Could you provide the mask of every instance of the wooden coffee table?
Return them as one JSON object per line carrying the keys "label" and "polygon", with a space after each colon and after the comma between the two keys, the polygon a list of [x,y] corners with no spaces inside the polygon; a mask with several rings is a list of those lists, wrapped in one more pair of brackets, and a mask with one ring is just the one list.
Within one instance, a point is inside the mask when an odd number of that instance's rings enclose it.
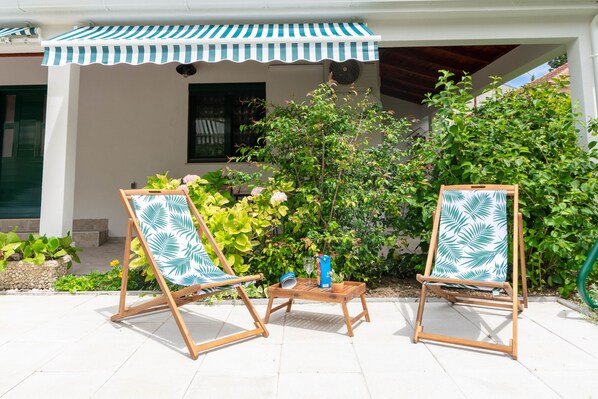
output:
{"label": "wooden coffee table", "polygon": [[[366,322],[370,322],[370,319],[365,298],[365,291],[366,285],[362,282],[345,281],[343,291],[339,293],[333,293],[330,288],[319,288],[316,284],[316,280],[312,279],[298,278],[296,286],[290,289],[283,289],[279,283],[273,285],[268,288],[269,301],[264,321],[267,324],[272,313],[285,307],[287,312],[290,312],[294,299],[312,300],[321,302],[340,303],[342,308],[349,336],[353,337],[354,335],[352,326],[361,318],[365,317]],[[363,309],[361,313],[351,319],[348,312],[347,303],[358,296],[360,297]],[[288,298],[288,300],[282,304],[272,308],[273,302],[275,298]]]}

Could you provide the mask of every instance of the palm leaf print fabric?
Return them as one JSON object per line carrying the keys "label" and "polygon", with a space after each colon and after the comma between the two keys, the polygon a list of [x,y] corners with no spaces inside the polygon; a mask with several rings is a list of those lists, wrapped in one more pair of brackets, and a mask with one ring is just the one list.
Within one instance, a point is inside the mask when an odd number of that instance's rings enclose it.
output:
{"label": "palm leaf print fabric", "polygon": [[466,190],[448,190],[443,192],[436,261],[432,273],[433,277],[495,282],[504,282],[506,279],[508,259],[507,217],[506,212],[506,191]]}
{"label": "palm leaf print fabric", "polygon": [[[184,286],[209,283],[233,279],[236,277],[225,273],[215,265],[206,252],[195,228],[185,197],[181,195],[140,195],[131,197],[142,233],[163,276],[172,283]],[[234,287],[240,284],[208,289],[204,292],[210,292]]]}

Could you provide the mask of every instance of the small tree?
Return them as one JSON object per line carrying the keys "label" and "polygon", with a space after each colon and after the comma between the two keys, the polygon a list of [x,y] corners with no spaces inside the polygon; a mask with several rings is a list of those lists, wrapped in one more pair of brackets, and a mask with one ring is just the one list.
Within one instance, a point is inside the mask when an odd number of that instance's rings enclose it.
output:
{"label": "small tree", "polygon": [[[355,92],[338,99],[332,82],[320,86],[308,95],[308,101],[301,103],[291,101],[285,106],[271,106],[267,117],[255,124],[263,136],[263,147],[247,150],[240,160],[260,163],[271,175],[270,184],[291,182],[295,188],[287,203],[290,212],[285,219],[283,233],[262,243],[262,251],[254,257],[254,262],[263,265],[259,268],[268,275],[277,276],[285,270],[292,270],[300,265],[303,255],[326,253],[333,257],[334,267],[345,275],[366,280],[376,273],[375,268],[381,263],[380,252],[384,245],[396,246],[396,231],[390,228],[398,219],[394,216],[403,210],[394,188],[403,183],[395,172],[406,154],[396,146],[408,130],[409,122],[404,119],[397,119],[385,112],[366,95],[362,99]],[[369,141],[376,135],[382,135],[382,144],[372,146]],[[264,178],[258,174],[254,184],[260,185]]]}

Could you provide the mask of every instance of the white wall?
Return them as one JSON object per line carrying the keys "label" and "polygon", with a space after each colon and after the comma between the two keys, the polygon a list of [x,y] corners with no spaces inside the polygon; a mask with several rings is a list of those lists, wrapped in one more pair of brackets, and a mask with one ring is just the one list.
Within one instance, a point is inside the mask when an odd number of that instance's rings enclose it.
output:
{"label": "white wall", "polygon": [[197,74],[186,79],[176,73],[174,65],[146,65],[138,66],[120,65],[107,67],[95,65],[81,68],[79,116],[77,144],[77,167],[75,193],[75,218],[109,218],[110,236],[124,236],[126,218],[117,194],[119,188],[129,188],[132,182],[137,182],[138,187],[144,187],[149,176],[168,171],[171,177],[181,177],[187,174],[201,174],[224,167],[222,163],[187,164],[188,84],[200,83],[267,82],[267,98],[280,103],[294,95],[298,100],[322,81],[322,65],[276,67],[254,62],[235,64],[228,61],[215,64],[196,63]]}
{"label": "white wall", "polygon": [[4,86],[11,85],[43,85],[47,84],[47,69],[41,66],[42,58],[41,56],[29,56],[27,57],[0,57],[0,85]]}

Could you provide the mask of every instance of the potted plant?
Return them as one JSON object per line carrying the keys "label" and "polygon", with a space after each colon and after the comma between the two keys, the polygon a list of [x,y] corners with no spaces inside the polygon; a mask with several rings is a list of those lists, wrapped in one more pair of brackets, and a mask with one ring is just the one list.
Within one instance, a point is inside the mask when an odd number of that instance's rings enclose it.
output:
{"label": "potted plant", "polygon": [[331,281],[331,286],[332,292],[337,293],[339,293],[343,291],[344,287],[344,277],[342,273],[336,273],[333,268],[329,274]]}
{"label": "potted plant", "polygon": [[29,234],[27,239],[21,240],[15,231],[7,233],[0,233],[0,289],[52,289],[56,279],[66,274],[71,265],[72,261],[80,262],[77,252],[79,249],[73,246],[70,234],[62,238],[41,236],[37,234]]}

